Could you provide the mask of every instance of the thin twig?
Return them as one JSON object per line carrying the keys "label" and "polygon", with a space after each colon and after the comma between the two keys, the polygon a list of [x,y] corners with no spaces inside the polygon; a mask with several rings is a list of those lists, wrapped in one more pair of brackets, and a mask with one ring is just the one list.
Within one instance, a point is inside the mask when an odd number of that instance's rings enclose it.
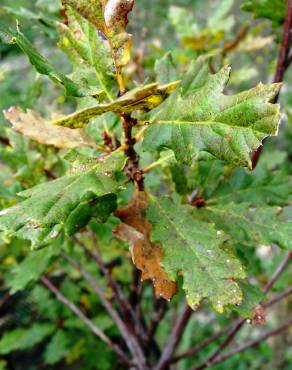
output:
{"label": "thin twig", "polygon": [[292,258],[292,252],[289,252],[286,256],[281,262],[274,273],[272,277],[266,284],[263,289],[263,293],[267,293],[278,279],[283,272],[287,267],[289,263]]}
{"label": "thin twig", "polygon": [[147,368],[146,363],[146,359],[139,343],[135,337],[130,331],[121,318],[110,302],[108,301],[99,285],[97,283],[91,274],[82,267],[79,263],[69,256],[62,252],[63,258],[67,260],[73,267],[77,269],[80,273],[91,286],[100,298],[102,304],[112,318],[119,330],[134,359],[134,361],[139,369],[143,370]]}
{"label": "thin twig", "polygon": [[132,280],[132,282],[130,288],[130,292],[129,301],[131,305],[137,313],[137,306],[138,308],[140,302],[141,296],[142,290],[141,292],[142,287],[141,280],[141,274],[139,270],[133,265]]}
{"label": "thin twig", "polygon": [[[290,60],[289,53],[291,48],[291,44],[290,39],[291,39],[292,21],[292,0],[287,0],[287,8],[283,30],[283,34],[279,52],[276,70],[273,80],[274,83],[278,82],[282,82],[284,77],[285,72],[290,65],[289,58]],[[252,168],[254,169],[258,162],[261,155],[263,148],[262,144],[254,153],[252,157]],[[273,103],[277,102],[279,94],[273,99]]]}
{"label": "thin twig", "polygon": [[128,162],[125,168],[126,175],[134,182],[137,183],[139,189],[141,192],[144,188],[144,178],[143,171],[139,167],[139,156],[134,147],[136,141],[132,134],[132,129],[136,124],[138,122],[129,115],[124,114],[121,117],[122,124],[124,129],[125,143],[127,147],[124,152],[128,158]]}
{"label": "thin twig", "polygon": [[224,341],[220,344],[215,352],[203,363],[194,369],[197,370],[202,370],[209,367],[213,364],[217,357],[222,351],[235,337],[238,332],[246,321],[245,319],[239,319],[235,324]]}
{"label": "thin twig", "polygon": [[290,38],[291,40],[292,20],[292,0],[287,0],[287,9],[284,23],[283,28],[283,34],[280,49],[277,63],[276,72],[274,78],[274,82],[281,82],[283,79],[286,68],[287,60],[288,60],[291,47]]}
{"label": "thin twig", "polygon": [[131,364],[127,356],[121,348],[116,344],[101,330],[81,311],[75,304],[67,299],[60,291],[60,290],[55,287],[47,277],[43,276],[40,280],[55,296],[57,300],[61,302],[65,305],[88,326],[93,333],[110,347],[119,357],[123,362],[129,365]]}
{"label": "thin twig", "polygon": [[237,47],[240,43],[246,36],[249,29],[249,26],[245,25],[238,33],[235,38],[234,40],[230,41],[224,43],[222,52],[223,56],[225,56]]}
{"label": "thin twig", "polygon": [[181,339],[184,332],[186,326],[190,318],[193,311],[186,303],[177,319],[165,349],[163,351],[160,359],[158,363],[155,368],[155,370],[166,370],[169,365],[174,352]]}
{"label": "thin twig", "polygon": [[292,286],[284,290],[285,291],[280,292],[272,297],[269,301],[262,303],[263,307],[267,307],[266,308],[271,306],[285,298],[291,294],[292,294]]}
{"label": "thin twig", "polygon": [[[179,354],[172,359],[170,363],[175,363],[185,358],[190,357],[196,355],[199,351],[215,341],[222,336],[228,331],[235,325],[235,323],[231,323],[226,329],[226,327],[209,337],[205,339],[192,348]],[[262,306],[266,308],[270,307],[283,299],[291,294],[292,294],[292,287],[289,287],[283,291],[273,296],[269,301],[262,303]]]}
{"label": "thin twig", "polygon": [[[273,329],[264,333],[257,338],[258,339],[248,341],[240,346],[236,347],[216,358],[216,359],[213,363],[206,367],[210,367],[214,365],[222,362],[237,354],[242,352],[246,350],[257,346],[270,337],[278,335],[290,328],[291,325],[292,327],[292,318],[291,320],[275,329]],[[200,368],[198,368],[194,368],[191,370],[196,370]]]}
{"label": "thin twig", "polygon": [[129,297],[128,299],[131,306],[134,311],[136,319],[136,325],[139,329],[138,334],[141,339],[143,343],[144,347],[147,339],[147,334],[146,323],[141,310],[142,288],[141,276],[141,272],[137,269],[135,265],[133,265],[132,268],[132,281],[130,287],[130,292]]}
{"label": "thin twig", "polygon": [[122,312],[124,320],[126,320],[128,326],[132,326],[138,336],[143,340],[145,340],[145,331],[136,313],[123,293],[121,287],[113,277],[103,261],[97,246],[95,235],[93,235],[95,246],[93,251],[90,251],[87,247],[79,238],[75,237],[74,240],[80,245],[87,255],[90,258],[95,261],[106,280],[109,286],[112,290],[114,294],[115,299],[119,305],[120,311]]}
{"label": "thin twig", "polygon": [[196,355],[199,351],[215,341],[220,337],[225,334],[228,329],[229,331],[229,328],[224,328],[211,336],[207,338],[206,338],[197,344],[197,345],[190,349],[183,352],[172,358],[171,363],[175,363],[183,359]]}
{"label": "thin twig", "polygon": [[161,321],[166,312],[167,308],[167,302],[163,299],[159,298],[161,299],[155,299],[154,308],[148,330],[147,337],[146,345],[148,346],[152,341],[154,337],[159,324]]}
{"label": "thin twig", "polygon": [[[242,327],[246,321],[246,319],[242,318],[237,320],[232,328],[229,332],[225,340],[220,344],[215,352],[205,361],[194,369],[197,370],[202,370],[209,367],[213,364],[216,359],[221,352],[230,344]],[[292,252],[289,252],[279,265],[276,270],[272,277],[268,282],[263,289],[263,292],[266,294],[271,288],[284,271],[288,265],[292,255]]]}
{"label": "thin twig", "polygon": [[134,312],[132,309],[123,293],[121,288],[117,282],[112,276],[103,261],[98,249],[95,236],[94,237],[95,246],[94,251],[90,251],[87,247],[79,238],[75,237],[74,239],[84,251],[88,257],[94,261],[100,269],[101,273],[105,278],[109,286],[112,290],[114,294],[116,300],[120,307],[124,315],[130,314],[135,321],[136,318]]}

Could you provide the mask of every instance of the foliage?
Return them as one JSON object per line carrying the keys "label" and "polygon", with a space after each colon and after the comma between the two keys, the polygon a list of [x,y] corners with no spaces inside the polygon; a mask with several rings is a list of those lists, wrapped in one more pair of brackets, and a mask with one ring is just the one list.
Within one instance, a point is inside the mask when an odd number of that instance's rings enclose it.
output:
{"label": "foliage", "polygon": [[261,0],[249,0],[244,2],[242,6],[242,10],[248,11],[253,13],[255,18],[259,18],[263,17],[272,20],[273,24],[276,25],[282,24],[285,18],[286,5],[284,1],[280,0],[273,1]]}
{"label": "foliage", "polygon": [[[254,368],[289,368],[289,354],[284,344],[280,345],[282,358],[273,355],[274,347],[257,342],[259,357],[249,350],[233,356],[221,364],[225,342],[219,340],[225,333],[233,338],[232,330],[240,323],[252,322],[252,329],[243,328],[240,339],[248,345],[248,339],[261,338],[263,322],[271,305],[269,291],[284,297],[292,278],[287,267],[291,256],[292,224],[291,129],[291,91],[288,70],[292,52],[290,43],[280,42],[285,17],[289,15],[284,1],[199,1],[161,1],[149,8],[147,1],[121,0],[90,0],[36,1],[19,0],[14,3],[4,1],[0,9],[3,21],[0,27],[2,61],[0,65],[0,92],[3,97],[0,107],[5,110],[0,120],[0,239],[0,307],[4,331],[0,341],[0,369],[112,369],[165,370],[177,362],[177,369],[201,369],[211,366],[219,370],[235,368],[240,360],[241,369]],[[285,318],[276,311],[269,311],[267,326],[274,327]],[[276,67],[282,77],[271,84]],[[285,59],[276,60],[279,46]],[[220,328],[223,334],[207,342]],[[263,147],[258,163],[254,160]],[[193,355],[184,352],[194,347]],[[291,308],[286,305],[287,317]]]}
{"label": "foliage", "polygon": [[223,96],[222,92],[229,77],[230,67],[228,66],[220,70],[217,74],[209,75],[207,64],[199,60],[190,67],[180,88],[167,99],[149,119],[150,127],[146,130],[145,145],[146,149],[160,149],[166,147],[174,151],[178,160],[185,163],[190,163],[199,150],[207,151],[216,157],[237,165],[241,165],[251,167],[250,152],[257,149],[265,136],[276,134],[279,121],[279,112],[276,107],[268,103],[277,93],[280,86],[276,85],[265,86],[259,85],[253,89],[234,96]]}

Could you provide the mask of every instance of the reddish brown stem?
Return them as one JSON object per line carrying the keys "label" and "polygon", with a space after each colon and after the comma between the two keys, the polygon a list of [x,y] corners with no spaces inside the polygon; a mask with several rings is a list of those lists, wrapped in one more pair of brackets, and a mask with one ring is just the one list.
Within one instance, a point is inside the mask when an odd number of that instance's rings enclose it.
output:
{"label": "reddish brown stem", "polygon": [[287,62],[289,58],[290,48],[291,50],[291,46],[290,39],[291,41],[292,20],[292,0],[287,0],[287,8],[284,25],[283,28],[283,34],[279,53],[276,71],[273,82],[282,82],[287,66]]}
{"label": "reddish brown stem", "polygon": [[273,305],[291,294],[292,294],[292,286],[277,294],[271,298],[268,302],[264,302],[263,305],[265,307],[269,307]]}
{"label": "reddish brown stem", "polygon": [[149,325],[149,327],[147,335],[147,340],[146,344],[148,347],[154,337],[159,324],[164,316],[166,312],[167,308],[167,302],[163,299],[157,299],[153,298],[155,299],[154,308],[151,321]]}
{"label": "reddish brown stem", "polygon": [[100,299],[102,304],[112,318],[119,330],[122,336],[132,355],[138,369],[141,370],[147,369],[146,359],[143,352],[141,347],[135,336],[130,331],[126,325],[112,305],[105,296],[103,291],[89,272],[84,269],[79,263],[69,256],[62,252],[63,259],[64,257],[85,279],[89,283]]}
{"label": "reddish brown stem", "polygon": [[263,289],[263,293],[267,293],[278,279],[283,272],[287,267],[289,265],[290,261],[292,258],[292,252],[289,252],[286,256],[281,262],[277,268],[271,279],[267,282]]}
{"label": "reddish brown stem", "polygon": [[[134,312],[129,303],[123,293],[121,288],[115,279],[114,280],[108,269],[104,263],[99,252],[97,247],[92,251],[89,250],[83,242],[79,238],[74,238],[81,247],[89,258],[93,260],[99,267],[102,274],[105,278],[109,286],[112,290],[114,294],[115,298],[120,306],[121,310],[125,316],[130,315],[135,322],[136,319]],[[93,236],[95,243],[96,244],[95,236]]]}
{"label": "reddish brown stem", "polygon": [[[222,362],[237,354],[242,352],[246,350],[257,346],[270,337],[278,335],[289,329],[292,325],[292,318],[291,320],[275,329],[273,329],[264,333],[257,338],[257,339],[249,341],[245,343],[240,346],[236,347],[225,353],[220,356],[218,356],[214,362],[208,366],[206,367],[210,367],[214,365]],[[200,368],[195,368],[191,370],[197,370]]]}
{"label": "reddish brown stem", "polygon": [[130,362],[127,356],[121,348],[116,344],[101,330],[81,311],[75,304],[67,299],[60,291],[57,287],[55,287],[47,277],[43,276],[40,280],[55,296],[57,300],[61,302],[67,307],[78,317],[88,326],[93,333],[110,347],[118,356],[124,363],[130,365]]}
{"label": "reddish brown stem", "polygon": [[185,305],[182,310],[178,318],[177,319],[169,339],[167,344],[155,369],[156,370],[166,370],[170,363],[174,352],[181,339],[185,329],[193,311],[188,305]]}
{"label": "reddish brown stem", "polygon": [[173,358],[171,361],[171,363],[175,363],[185,358],[193,356],[197,354],[200,350],[204,348],[210,344],[214,342],[220,337],[224,335],[229,328],[225,328],[205,339],[192,348],[186,351],[181,353],[174,357]]}
{"label": "reddish brown stem", "polygon": [[[283,34],[279,52],[276,70],[273,80],[274,83],[278,82],[282,82],[284,77],[285,72],[290,64],[290,58],[289,54],[291,49],[291,44],[290,39],[291,41],[292,19],[292,0],[287,0],[287,8],[283,30]],[[261,155],[263,148],[262,144],[254,153],[252,157],[252,168],[254,169],[258,162]],[[273,99],[273,103],[277,102],[279,94]]]}
{"label": "reddish brown stem", "polygon": [[232,341],[245,322],[245,319],[239,319],[235,324],[231,331],[229,333],[225,340],[220,344],[215,352],[208,358],[209,359],[194,369],[195,370],[202,370],[211,366],[214,362],[223,349]]}
{"label": "reddish brown stem", "polygon": [[[244,318],[237,320],[232,328],[229,332],[226,338],[219,346],[215,352],[205,361],[193,370],[202,370],[209,367],[216,362],[216,360],[220,353],[230,344],[242,327],[246,321]],[[288,265],[292,255],[292,252],[289,252],[286,257],[282,260],[272,277],[263,289],[263,293],[267,293],[278,279],[284,271]]]}
{"label": "reddish brown stem", "polygon": [[124,130],[125,139],[125,143],[127,147],[125,154],[128,158],[128,162],[125,169],[126,174],[129,178],[131,180],[137,183],[139,190],[143,192],[144,186],[144,178],[143,171],[139,167],[139,156],[134,148],[135,143],[135,139],[132,135],[132,128],[137,124],[136,120],[132,118],[128,115],[123,115],[121,118]]}

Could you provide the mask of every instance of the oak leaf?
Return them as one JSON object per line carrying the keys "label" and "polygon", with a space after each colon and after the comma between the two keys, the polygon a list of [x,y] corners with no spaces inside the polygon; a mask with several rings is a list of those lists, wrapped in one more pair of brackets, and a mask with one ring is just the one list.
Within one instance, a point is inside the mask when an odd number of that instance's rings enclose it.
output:
{"label": "oak leaf", "polygon": [[32,248],[35,249],[46,246],[54,242],[59,235],[64,234],[69,236],[74,234],[80,229],[86,226],[93,217],[100,222],[105,222],[109,216],[116,208],[117,192],[122,186],[120,181],[117,181],[117,173],[122,171],[125,164],[125,158],[120,152],[105,156],[101,156],[76,167],[73,172],[52,181],[41,183],[33,187],[17,194],[26,199],[12,207],[4,209],[0,212],[0,229],[7,237],[15,237],[31,241]]}
{"label": "oak leaf", "polygon": [[145,213],[148,206],[148,201],[146,193],[142,191],[135,190],[134,196],[132,200],[127,206],[118,208],[115,213],[116,215],[122,222],[114,231],[115,235],[121,239],[127,241],[130,245],[133,262],[142,273],[141,278],[143,280],[151,279],[152,280],[156,295],[169,300],[175,295],[177,288],[176,283],[169,279],[161,264],[163,253],[159,245],[150,241],[151,224],[145,219]]}
{"label": "oak leaf", "polygon": [[226,236],[221,230],[215,229],[214,224],[202,221],[194,208],[188,205],[177,204],[165,197],[156,198],[151,196],[149,200],[149,207],[147,211],[147,217],[153,228],[151,235],[151,241],[160,244],[163,251],[162,264],[169,277],[175,281],[180,273],[183,278],[183,287],[185,291],[188,304],[194,309],[198,306],[203,299],[208,299],[216,311],[223,313],[225,306],[239,304],[242,300],[242,292],[237,281],[245,278],[245,271],[240,261],[228,246]]}
{"label": "oak leaf", "polygon": [[76,130],[72,130],[68,128],[53,125],[42,117],[36,112],[28,109],[26,113],[17,107],[12,107],[3,113],[5,117],[12,125],[12,129],[42,144],[48,145],[52,145],[58,148],[68,149],[87,146],[92,147],[96,147],[96,144],[82,128]]}
{"label": "oak leaf", "polygon": [[64,87],[66,91],[67,96],[81,97],[90,96],[96,96],[96,92],[92,91],[92,89],[88,89],[83,83],[77,83],[69,78],[64,74],[59,71],[41,54],[39,52],[25,35],[20,31],[19,26],[16,31],[8,29],[3,29],[0,26],[0,38],[4,40],[5,43],[9,43],[16,44],[27,56],[30,62],[34,67],[38,73],[48,76],[52,81]]}
{"label": "oak leaf", "polygon": [[200,151],[208,152],[217,158],[225,160],[234,165],[246,166],[251,168],[250,154],[260,146],[264,137],[277,135],[280,118],[279,105],[271,103],[279,91],[281,84],[271,84],[267,85],[259,84],[253,88],[235,95],[224,95],[223,91],[229,79],[231,68],[227,65],[214,75],[210,73],[207,61],[203,58],[199,58],[191,66],[178,88],[156,109],[152,111],[148,120],[149,124],[146,130],[143,144],[146,150],[162,150],[166,148],[173,150],[178,161],[188,164],[193,163]]}

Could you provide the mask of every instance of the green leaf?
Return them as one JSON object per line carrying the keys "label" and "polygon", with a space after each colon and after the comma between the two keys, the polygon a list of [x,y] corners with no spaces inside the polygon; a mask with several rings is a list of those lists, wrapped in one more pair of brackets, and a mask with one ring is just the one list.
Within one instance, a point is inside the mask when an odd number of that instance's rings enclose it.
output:
{"label": "green leaf", "polygon": [[7,366],[7,362],[4,360],[0,360],[0,370],[8,370]]}
{"label": "green leaf", "polygon": [[38,280],[39,278],[45,271],[53,257],[58,254],[60,246],[57,246],[57,249],[55,245],[47,247],[49,248],[30,252],[26,258],[12,270],[13,277],[9,284],[11,288],[11,295],[27,287],[27,285]]}
{"label": "green leaf", "polygon": [[264,294],[262,292],[257,286],[249,284],[248,282],[239,282],[239,285],[241,289],[243,294],[243,298],[241,303],[237,306],[227,307],[227,313],[230,307],[230,311],[234,311],[238,313],[241,317],[243,317],[247,319],[251,319],[253,318],[255,314],[252,310],[255,306],[259,304],[264,298]]}
{"label": "green leaf", "polygon": [[113,112],[123,114],[129,114],[138,110],[150,110],[161,104],[169,95],[174,88],[178,85],[179,81],[173,82],[166,85],[159,85],[158,83],[154,83],[138,87],[126,93],[116,100],[107,104],[100,104],[74,113],[68,116],[53,121],[54,124],[71,128],[78,128],[88,124],[91,119],[100,115],[106,112]]}
{"label": "green leaf", "polygon": [[178,80],[178,77],[176,69],[174,65],[173,59],[171,54],[172,53],[168,52],[160,59],[155,61],[155,70],[157,83],[158,82],[162,84],[166,84]]}
{"label": "green leaf", "polygon": [[166,198],[155,198],[151,197],[149,210],[147,216],[153,227],[153,231],[151,235],[151,239],[156,242],[160,242],[164,253],[162,260],[162,264],[170,279],[176,280],[178,273],[182,274],[184,280],[183,285],[189,305],[195,308],[204,298],[208,299],[214,308],[219,312],[223,312],[224,306],[231,304],[234,305],[241,301],[242,297],[241,291],[235,279],[242,279],[246,276],[244,270],[239,260],[224,247],[225,237],[221,231],[216,230],[213,224],[204,222],[200,220],[196,217],[196,210],[188,205],[178,205]]}
{"label": "green leaf", "polygon": [[208,205],[219,204],[225,205],[231,202],[240,203],[245,202],[255,206],[264,204],[281,206],[287,204],[287,199],[292,192],[292,177],[279,170],[273,171],[269,170],[261,163],[251,172],[241,168],[236,168],[232,170],[225,168],[223,162],[213,161],[198,161],[196,169],[193,175],[196,183],[192,184],[192,188],[198,187],[202,190],[204,199],[206,197]]}
{"label": "green leaf", "polygon": [[181,195],[185,195],[188,193],[187,182],[186,174],[185,173],[182,165],[180,165],[177,163],[170,165],[170,170],[172,178],[173,181],[175,185],[175,189],[177,193]]}
{"label": "green leaf", "polygon": [[283,216],[281,208],[275,207],[264,206],[253,207],[246,203],[236,204],[230,203],[227,205],[206,207],[199,212],[210,222],[214,222],[217,228],[223,231],[237,241],[250,243],[251,242],[257,245],[267,245],[276,244],[280,247],[285,249],[292,250],[292,220]]}
{"label": "green leaf", "polygon": [[65,357],[67,352],[69,348],[69,338],[63,330],[58,330],[52,338],[45,349],[44,358],[46,364],[53,365],[57,363]]}
{"label": "green leaf", "polygon": [[232,164],[251,167],[250,153],[258,148],[265,137],[277,134],[280,117],[279,106],[269,103],[278,92],[281,84],[264,85],[260,84],[250,90],[231,96],[224,95],[222,92],[228,80],[230,71],[230,66],[222,68],[218,73],[211,75],[208,70],[208,64],[203,58],[199,58],[190,68],[182,83],[150,116],[149,123],[145,133],[144,146],[146,150],[161,150],[166,147],[173,150],[178,160],[185,163],[191,163],[200,151],[205,151]]}
{"label": "green leaf", "polygon": [[91,93],[86,91],[82,86],[79,86],[74,82],[63,74],[57,71],[57,69],[50,64],[37,50],[21,31],[19,29],[16,31],[6,30],[0,29],[1,34],[9,38],[10,42],[17,44],[20,49],[26,54],[30,62],[40,74],[48,76],[52,81],[61,85],[64,87],[68,96],[83,97],[88,95]]}
{"label": "green leaf", "polygon": [[98,158],[89,160],[85,163],[73,167],[72,173],[55,180],[38,185],[33,188],[20,193],[20,196],[28,198],[27,199],[13,207],[3,210],[0,214],[0,229],[10,236],[14,236],[19,238],[31,240],[33,248],[44,246],[52,242],[57,238],[61,231],[64,231],[67,235],[71,235],[83,227],[90,221],[91,217],[96,217],[102,222],[106,220],[109,215],[116,207],[116,196],[114,193],[120,187],[120,183],[116,181],[115,176],[116,171],[120,171],[123,167],[125,163],[125,158],[119,153],[106,156],[102,156]]}
{"label": "green leaf", "polygon": [[[115,357],[112,351],[110,351],[109,347],[104,344],[103,342],[94,340],[92,337],[88,337],[85,346],[83,365],[84,369],[89,370],[112,370],[115,362]],[[98,362],[96,359],[96,353],[102,353],[102,356],[98,356]]]}
{"label": "green leaf", "polygon": [[188,9],[182,7],[176,6],[171,6],[169,9],[168,17],[170,21],[175,28],[177,32],[180,36],[185,37],[191,36],[200,34],[199,33],[199,27],[192,12],[188,11]]}
{"label": "green leaf", "polygon": [[31,327],[26,329],[22,328],[17,329],[4,333],[0,341],[0,354],[4,355],[12,352],[16,350],[24,350],[30,348],[44,340],[48,336],[53,332],[54,328],[53,324],[48,324],[35,323]]}
{"label": "green leaf", "polygon": [[252,12],[255,18],[266,18],[271,20],[274,26],[280,26],[284,21],[286,10],[286,0],[245,0],[241,6],[241,9],[248,12]]}
{"label": "green leaf", "polygon": [[69,7],[67,10],[68,25],[60,22],[56,23],[60,38],[58,45],[68,56],[75,65],[74,68],[74,81],[76,82],[78,76],[85,83],[88,88],[92,90],[92,93],[97,93],[97,86],[103,91],[109,100],[112,100],[112,93],[111,89],[114,84],[116,84],[114,77],[114,67],[111,55],[111,51],[106,40],[102,39],[101,35],[97,34],[95,27],[89,22]]}
{"label": "green leaf", "polygon": [[234,16],[232,15],[228,16],[228,14],[231,10],[234,4],[234,0],[223,0],[218,4],[217,8],[213,14],[209,17],[208,22],[208,28],[210,28],[213,32],[216,31],[220,31],[222,30],[227,32],[228,31],[234,26],[235,22]]}

